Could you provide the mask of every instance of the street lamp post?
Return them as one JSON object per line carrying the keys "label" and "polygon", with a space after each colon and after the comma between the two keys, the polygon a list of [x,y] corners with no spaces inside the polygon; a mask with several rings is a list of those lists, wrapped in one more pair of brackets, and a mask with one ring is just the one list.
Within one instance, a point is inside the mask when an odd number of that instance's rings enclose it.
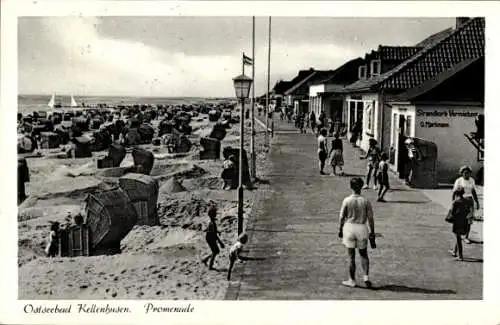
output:
{"label": "street lamp post", "polygon": [[244,133],[244,110],[245,102],[246,98],[248,98],[253,79],[246,76],[243,74],[234,78],[233,79],[236,97],[241,100],[240,123],[240,139],[239,162],[239,175],[238,198],[238,236],[243,232],[243,167]]}

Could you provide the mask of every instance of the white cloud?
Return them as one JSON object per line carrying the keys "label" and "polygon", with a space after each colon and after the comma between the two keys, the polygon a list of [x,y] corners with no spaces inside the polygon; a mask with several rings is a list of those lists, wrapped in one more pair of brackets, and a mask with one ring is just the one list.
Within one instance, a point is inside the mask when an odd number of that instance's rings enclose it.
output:
{"label": "white cloud", "polygon": [[[137,42],[120,39],[103,38],[95,29],[100,20],[96,18],[70,18],[43,19],[43,32],[50,36],[54,47],[60,52],[62,60],[55,66],[47,64],[42,65],[31,62],[30,67],[20,66],[20,92],[25,93],[56,93],[164,96],[232,96],[233,92],[232,78],[241,72],[241,52],[230,56],[188,56],[181,52],[163,50]],[[279,77],[293,77],[299,69],[306,69],[311,66],[322,69],[333,69],[353,57],[356,53],[330,44],[326,45],[278,43],[272,46],[271,87]],[[265,92],[267,67],[267,44],[262,44],[256,50],[256,94]],[[251,75],[251,68],[247,67],[246,74]]]}

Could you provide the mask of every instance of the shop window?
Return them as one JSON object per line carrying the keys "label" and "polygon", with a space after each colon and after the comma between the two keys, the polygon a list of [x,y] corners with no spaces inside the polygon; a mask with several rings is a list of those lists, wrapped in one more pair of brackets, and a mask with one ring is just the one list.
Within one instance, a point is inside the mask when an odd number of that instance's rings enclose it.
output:
{"label": "shop window", "polygon": [[371,61],[371,76],[375,76],[380,75],[381,71],[381,64],[380,60],[375,60]]}

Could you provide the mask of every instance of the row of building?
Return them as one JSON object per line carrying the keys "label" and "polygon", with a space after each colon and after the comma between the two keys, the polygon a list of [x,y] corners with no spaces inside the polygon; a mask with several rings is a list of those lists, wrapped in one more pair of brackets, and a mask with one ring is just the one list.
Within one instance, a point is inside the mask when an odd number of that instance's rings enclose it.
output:
{"label": "row of building", "polygon": [[409,137],[419,139],[421,143],[429,143],[437,149],[437,155],[430,150],[428,155],[435,155],[435,183],[452,183],[460,166],[466,164],[472,166],[473,170],[482,172],[482,164],[484,157],[484,80],[485,18],[456,18],[456,26],[432,35],[413,46],[389,46],[381,45],[361,58],[354,58],[335,70],[321,71],[312,69],[300,71],[296,77],[289,81],[281,81],[276,84],[271,95],[283,106],[292,107],[295,113],[314,111],[317,118],[323,111],[328,119],[346,124],[349,131],[359,120],[363,128],[358,144],[365,151],[368,147],[368,139],[374,138],[382,149],[390,155],[390,164],[392,169],[401,173],[403,168],[404,140]]}

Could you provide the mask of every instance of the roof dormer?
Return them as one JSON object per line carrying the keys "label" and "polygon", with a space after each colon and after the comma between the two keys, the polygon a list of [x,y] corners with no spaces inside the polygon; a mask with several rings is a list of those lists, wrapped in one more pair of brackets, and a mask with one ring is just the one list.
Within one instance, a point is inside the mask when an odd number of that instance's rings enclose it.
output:
{"label": "roof dormer", "polygon": [[377,76],[381,74],[381,60],[379,59],[375,59],[370,61],[370,76]]}
{"label": "roof dormer", "polygon": [[367,65],[362,65],[358,67],[358,79],[362,80],[367,79]]}

